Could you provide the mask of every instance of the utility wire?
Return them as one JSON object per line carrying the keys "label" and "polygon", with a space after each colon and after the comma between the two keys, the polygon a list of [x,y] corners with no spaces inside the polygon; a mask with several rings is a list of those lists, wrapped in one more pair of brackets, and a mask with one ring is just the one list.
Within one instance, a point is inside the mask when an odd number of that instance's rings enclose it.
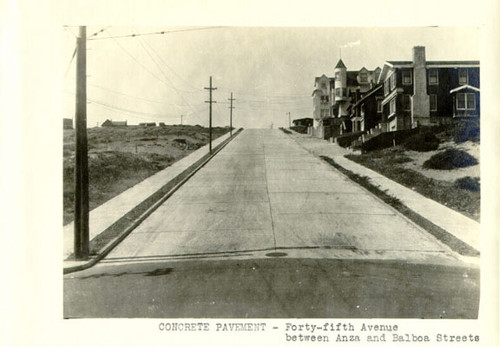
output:
{"label": "utility wire", "polygon": [[[204,91],[193,86],[178,74],[170,67],[156,50],[145,40],[141,38],[140,37],[140,41],[144,42],[158,58],[163,64],[165,66],[174,74],[187,85],[192,88],[196,90],[196,92],[203,92],[204,94]],[[182,91],[185,92],[190,92],[188,91]],[[195,91],[191,92],[192,93]]]}
{"label": "utility wire", "polygon": [[[167,116],[163,114],[152,113],[148,112],[144,112],[131,110],[124,108],[107,104],[93,98],[87,98],[90,102],[107,108],[128,113],[135,115],[154,117],[164,119],[170,119],[177,118],[177,116]],[[138,117],[137,118],[145,119],[146,118]]]}
{"label": "utility wire", "polygon": [[171,86],[181,99],[194,111],[194,109],[191,105],[180,93],[168,77],[161,67],[155,60],[143,44],[142,41],[144,41],[140,39],[139,42],[145,51],[159,70],[164,77],[170,84]]}
{"label": "utility wire", "polygon": [[223,26],[219,26],[217,27],[208,27],[198,28],[182,29],[176,30],[162,31],[147,33],[136,33],[127,35],[123,35],[106,37],[98,37],[90,39],[88,40],[94,40],[111,39],[133,37],[145,36],[158,35],[181,32],[207,30],[224,28]]}
{"label": "utility wire", "polygon": [[77,52],[77,48],[76,45],[71,59],[69,63],[68,64],[67,68],[65,72],[64,77],[66,77],[69,71],[74,58]]}
{"label": "utility wire", "polygon": [[103,30],[105,30],[111,27],[112,26],[107,26],[109,27],[106,27],[100,30],[89,36],[88,36],[87,40],[88,40],[93,37],[94,37],[103,32],[105,31]]}

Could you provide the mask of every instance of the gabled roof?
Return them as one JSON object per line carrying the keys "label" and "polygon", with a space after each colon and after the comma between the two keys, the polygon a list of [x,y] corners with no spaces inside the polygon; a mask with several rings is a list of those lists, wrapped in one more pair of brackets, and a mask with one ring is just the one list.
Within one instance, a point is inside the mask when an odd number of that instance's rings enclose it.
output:
{"label": "gabled roof", "polygon": [[334,80],[334,78],[331,78],[327,76],[324,73],[323,75],[319,77],[315,77],[315,83],[317,83],[320,79],[325,78],[329,80],[330,81]]}
{"label": "gabled roof", "polygon": [[383,85],[381,84],[376,86],[369,91],[358,101],[353,105],[353,108],[357,106],[364,101],[369,97],[375,93],[383,87]]}
{"label": "gabled roof", "polygon": [[335,69],[338,68],[343,68],[345,69],[346,67],[342,60],[340,58],[336,66],[335,65]]}
{"label": "gabled roof", "polygon": [[450,93],[451,94],[460,91],[460,90],[469,89],[473,90],[477,92],[480,92],[480,89],[476,87],[472,86],[466,84],[451,90]]}

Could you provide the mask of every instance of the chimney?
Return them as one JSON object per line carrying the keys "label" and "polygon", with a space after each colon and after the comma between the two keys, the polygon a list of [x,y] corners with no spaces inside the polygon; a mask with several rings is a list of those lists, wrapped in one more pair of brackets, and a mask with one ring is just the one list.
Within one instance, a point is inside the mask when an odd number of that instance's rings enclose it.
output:
{"label": "chimney", "polygon": [[427,93],[427,76],[425,52],[425,47],[421,46],[415,46],[413,49],[413,76],[414,92],[411,99],[412,111],[411,116],[412,124],[417,123],[421,125],[426,125],[430,123],[430,110],[429,112],[430,104],[429,96]]}
{"label": "chimney", "polygon": [[425,67],[426,62],[425,55],[425,47],[423,46],[416,46],[414,47],[413,48],[413,63],[415,67]]}

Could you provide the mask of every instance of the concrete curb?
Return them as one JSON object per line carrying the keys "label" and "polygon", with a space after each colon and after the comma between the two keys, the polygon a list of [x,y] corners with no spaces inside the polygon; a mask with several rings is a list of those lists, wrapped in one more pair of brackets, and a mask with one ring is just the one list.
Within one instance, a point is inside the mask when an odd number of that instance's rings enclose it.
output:
{"label": "concrete curb", "polygon": [[[101,260],[139,225],[160,206],[178,189],[185,183],[199,170],[205,165],[221,150],[238,135],[244,130],[240,128],[231,136],[219,144],[213,149],[212,153],[208,153],[187,168],[178,175],[164,185],[158,190],[127,213],[100,234],[95,237],[92,241],[96,239],[103,234],[109,229],[119,226],[125,228],[118,236],[114,238],[104,246],[94,258],[77,265],[64,267],[63,274],[66,274],[87,269],[95,265]],[[130,223],[128,219],[142,209],[146,210],[142,213]]]}

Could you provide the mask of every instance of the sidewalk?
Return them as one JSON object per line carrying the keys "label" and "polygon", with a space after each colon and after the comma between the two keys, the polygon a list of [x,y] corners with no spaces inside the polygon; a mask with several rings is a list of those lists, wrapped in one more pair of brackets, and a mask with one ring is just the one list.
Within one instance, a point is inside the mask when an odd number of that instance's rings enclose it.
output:
{"label": "sidewalk", "polygon": [[365,176],[369,178],[371,183],[377,186],[388,194],[397,198],[407,207],[434,224],[438,226],[475,249],[479,251],[480,245],[479,234],[481,225],[477,222],[441,204],[397,183],[378,173],[352,161],[343,156],[354,152],[323,140],[306,135],[293,133],[292,138],[302,146],[315,155],[320,156],[320,155],[329,157],[341,166],[350,171],[361,176]]}
{"label": "sidewalk", "polygon": [[[113,225],[129,212],[145,201],[167,184],[179,181],[182,174],[193,166],[205,156],[209,154],[209,146],[207,145],[195,151],[186,157],[130,188],[122,193],[96,208],[89,213],[89,239],[91,240]],[[65,260],[73,253],[74,233],[74,224],[71,222],[63,227],[63,260]],[[212,145],[214,149],[224,141],[230,137],[229,132],[213,141]]]}

